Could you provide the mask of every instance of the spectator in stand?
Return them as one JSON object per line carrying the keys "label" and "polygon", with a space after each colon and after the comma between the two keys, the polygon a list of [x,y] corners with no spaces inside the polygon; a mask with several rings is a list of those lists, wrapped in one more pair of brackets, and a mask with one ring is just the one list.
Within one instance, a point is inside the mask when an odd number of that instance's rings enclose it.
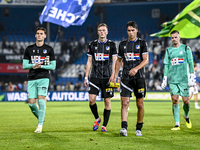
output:
{"label": "spectator in stand", "polygon": [[160,43],[156,43],[156,45],[153,50],[154,56],[154,60],[158,60],[156,61],[159,62],[161,51],[161,47]]}
{"label": "spectator in stand", "polygon": [[65,91],[69,91],[70,89],[70,82],[67,82],[65,87]]}
{"label": "spectator in stand", "polygon": [[13,92],[14,90],[12,82],[9,82],[8,90],[9,92]]}
{"label": "spectator in stand", "polygon": [[200,58],[200,53],[198,48],[196,46],[195,50],[194,55],[195,62],[198,62]]}
{"label": "spectator in stand", "polygon": [[27,91],[28,82],[26,81],[24,81],[23,86],[23,91]]}
{"label": "spectator in stand", "polygon": [[19,50],[20,54],[24,54],[24,48],[21,44],[21,46]]}
{"label": "spectator in stand", "polygon": [[61,52],[62,54],[68,51],[66,50],[69,50],[69,46],[67,41],[68,40],[64,39],[61,44]]}
{"label": "spectator in stand", "polygon": [[74,91],[78,91],[80,88],[80,84],[77,82],[74,87]]}
{"label": "spectator in stand", "polygon": [[61,91],[64,91],[65,90],[65,86],[63,82],[62,81],[61,87]]}
{"label": "spectator in stand", "polygon": [[74,86],[72,82],[71,82],[69,86],[69,90],[72,91],[74,90]]}
{"label": "spectator in stand", "polygon": [[86,39],[84,35],[83,35],[79,38],[78,43],[78,49],[84,52],[87,52],[84,50],[86,50],[85,46],[86,48]]}

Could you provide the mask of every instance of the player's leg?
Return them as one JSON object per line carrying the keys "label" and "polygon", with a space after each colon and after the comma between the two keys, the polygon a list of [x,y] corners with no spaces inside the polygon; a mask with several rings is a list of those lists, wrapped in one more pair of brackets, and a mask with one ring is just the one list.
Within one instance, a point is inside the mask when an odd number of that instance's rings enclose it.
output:
{"label": "player's leg", "polygon": [[38,94],[38,103],[39,107],[38,116],[38,126],[36,130],[35,131],[36,133],[40,133],[42,132],[43,124],[45,116],[46,111],[45,104],[45,100],[48,92],[49,80],[50,79],[45,78],[43,79],[39,79],[37,80]]}
{"label": "player's leg", "polygon": [[101,130],[103,132],[107,132],[106,126],[107,126],[109,119],[111,111],[111,105],[110,98],[105,98],[104,101],[105,108],[104,109],[103,118],[104,116],[103,124]]}
{"label": "player's leg", "polygon": [[183,108],[185,116],[184,114],[184,116],[186,123],[187,128],[191,128],[192,126],[192,124],[189,118],[190,103],[190,93],[188,85],[186,84],[181,83],[179,86],[180,90],[180,95],[182,96],[183,104],[184,102]]}
{"label": "player's leg", "polygon": [[32,112],[37,119],[38,117],[38,108],[36,104],[36,99],[28,99],[28,104]]}
{"label": "player's leg", "polygon": [[96,101],[96,97],[99,93],[100,88],[99,87],[100,81],[99,79],[91,78],[90,80],[89,87],[90,85],[89,96],[89,104],[91,111],[95,118],[95,121],[93,126],[93,130],[96,131],[98,128],[101,121],[101,118],[99,117]]}
{"label": "player's leg", "polygon": [[180,130],[180,114],[179,101],[179,97],[180,91],[179,87],[175,84],[169,84],[169,88],[171,96],[172,102],[172,110],[175,122],[175,127],[170,130]]}
{"label": "player's leg", "polygon": [[38,117],[38,108],[36,104],[37,93],[36,82],[35,80],[31,80],[33,81],[28,81],[27,94],[28,92],[28,104],[32,112],[37,119]]}
{"label": "player's leg", "polygon": [[114,92],[112,88],[107,88],[107,84],[109,81],[109,79],[104,79],[106,80],[101,80],[101,84],[102,98],[104,98],[104,110],[103,117],[104,115],[103,124],[101,130],[103,132],[107,132],[106,126],[107,126],[109,119],[111,111],[111,102],[110,98],[114,96]]}
{"label": "player's leg", "polygon": [[125,136],[127,136],[127,132],[128,122],[127,124],[128,116],[128,110],[130,99],[130,97],[122,97],[121,95],[121,128],[123,128],[119,131],[120,135]]}
{"label": "player's leg", "polygon": [[179,95],[173,95],[172,97],[171,95],[172,101],[172,110],[175,122],[175,127],[170,130],[180,130],[180,115],[179,100]]}
{"label": "player's leg", "polygon": [[39,109],[38,99],[37,97],[36,101],[36,105]]}
{"label": "player's leg", "polygon": [[119,132],[119,134],[123,136],[127,136],[127,132],[128,122],[127,124],[128,116],[128,111],[130,99],[131,96],[132,98],[132,93],[133,91],[131,87],[130,89],[131,85],[130,80],[126,80],[122,79],[121,84],[121,93],[120,91],[121,99],[121,125],[122,129]]}
{"label": "player's leg", "polygon": [[198,105],[198,86],[196,84],[194,87],[194,97],[195,105],[195,109],[200,109],[200,107]]}
{"label": "player's leg", "polygon": [[195,109],[200,109],[200,106],[198,104],[198,93],[196,94],[194,94],[195,107]]}
{"label": "player's leg", "polygon": [[142,135],[141,131],[143,126],[144,110],[144,105],[143,100],[146,94],[146,87],[145,80],[143,79],[136,79],[138,80],[134,80],[134,93],[136,97],[136,105],[138,110],[137,115],[136,133],[136,136],[142,136]]}

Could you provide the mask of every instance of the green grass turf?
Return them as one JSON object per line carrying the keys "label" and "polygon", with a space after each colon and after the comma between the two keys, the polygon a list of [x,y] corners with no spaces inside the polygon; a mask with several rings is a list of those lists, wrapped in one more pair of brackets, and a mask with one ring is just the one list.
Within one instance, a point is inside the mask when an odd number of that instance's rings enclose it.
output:
{"label": "green grass turf", "polygon": [[[94,150],[115,150],[119,149],[124,150],[132,150],[136,149],[151,150],[179,150],[200,149],[200,110],[194,109],[194,104],[192,101],[191,104],[190,117],[193,124],[193,129],[187,129],[183,117],[184,113],[180,102],[181,117],[180,115],[181,131],[171,131],[170,129],[175,125],[172,113],[171,102],[144,102],[145,108],[144,126],[142,131],[143,137],[135,137],[135,130],[137,110],[135,105],[135,101],[130,101],[130,106],[128,122],[128,137],[123,137],[119,136],[119,131],[121,128],[121,117],[120,113],[121,105],[120,101],[117,101],[112,103],[112,107],[110,119],[107,127],[108,133],[102,133],[99,128],[97,131],[93,131],[92,128],[94,121],[94,117],[90,111],[88,102],[48,102],[47,107],[45,121],[43,128],[43,133],[33,133],[37,125],[37,120],[31,112],[27,104],[23,102],[0,102],[0,120],[1,124],[0,131],[0,150],[39,150],[52,149],[57,150],[64,149]],[[104,102],[97,102],[97,104],[100,116],[103,119]],[[100,129],[103,122],[103,120],[100,125]]]}

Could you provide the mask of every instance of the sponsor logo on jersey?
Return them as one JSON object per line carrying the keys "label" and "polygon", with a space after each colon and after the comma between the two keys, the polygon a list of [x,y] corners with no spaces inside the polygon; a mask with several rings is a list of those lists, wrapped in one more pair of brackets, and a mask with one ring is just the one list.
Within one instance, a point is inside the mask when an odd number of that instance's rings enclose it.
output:
{"label": "sponsor logo on jersey", "polygon": [[33,50],[33,53],[35,53],[35,50]]}
{"label": "sponsor logo on jersey", "polygon": [[126,46],[124,46],[124,49],[126,49]]}
{"label": "sponsor logo on jersey", "polygon": [[46,54],[47,52],[46,48],[45,50],[44,48],[43,53]]}
{"label": "sponsor logo on jersey", "polygon": [[31,60],[32,64],[39,63],[40,62],[44,62],[46,57],[36,56],[31,56]]}
{"label": "sponsor logo on jersey", "polygon": [[109,59],[109,54],[99,53],[94,53],[95,57],[95,60],[98,61],[104,61]]}
{"label": "sponsor logo on jersey", "polygon": [[97,47],[95,47],[95,50],[97,50]]}
{"label": "sponsor logo on jersey", "polygon": [[179,54],[182,54],[183,52],[184,51],[179,51]]}
{"label": "sponsor logo on jersey", "polygon": [[124,55],[126,59],[126,61],[129,61],[134,60],[132,61],[136,60],[139,60],[140,58],[139,57],[139,53],[124,53]]}
{"label": "sponsor logo on jersey", "polygon": [[106,46],[106,50],[110,50],[110,47],[108,46]]}
{"label": "sponsor logo on jersey", "polygon": [[37,50],[37,53],[39,53],[39,50]]}
{"label": "sponsor logo on jersey", "polygon": [[184,63],[184,59],[182,58],[174,58],[171,60],[171,64],[174,65],[179,65]]}
{"label": "sponsor logo on jersey", "polygon": [[140,49],[140,45],[136,45],[136,49]]}

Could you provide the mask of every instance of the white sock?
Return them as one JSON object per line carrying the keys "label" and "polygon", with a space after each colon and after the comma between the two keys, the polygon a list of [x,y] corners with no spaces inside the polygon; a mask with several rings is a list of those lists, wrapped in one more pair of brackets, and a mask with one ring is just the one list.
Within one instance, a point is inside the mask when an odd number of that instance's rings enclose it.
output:
{"label": "white sock", "polygon": [[100,119],[98,118],[94,121],[98,121]]}
{"label": "white sock", "polygon": [[38,123],[38,127],[41,128],[44,126],[39,124]]}
{"label": "white sock", "polygon": [[195,102],[195,107],[198,106],[198,102]]}
{"label": "white sock", "polygon": [[176,122],[176,125],[180,127],[180,123],[178,122]]}

